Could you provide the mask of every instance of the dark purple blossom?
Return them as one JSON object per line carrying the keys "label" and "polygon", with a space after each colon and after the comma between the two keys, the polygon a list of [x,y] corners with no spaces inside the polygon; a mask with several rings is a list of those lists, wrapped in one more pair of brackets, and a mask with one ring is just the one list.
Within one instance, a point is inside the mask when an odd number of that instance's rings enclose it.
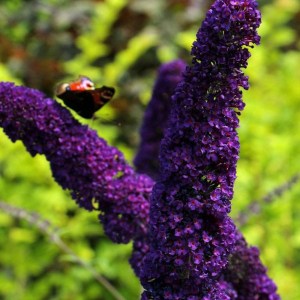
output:
{"label": "dark purple blossom", "polygon": [[225,280],[231,283],[238,295],[238,300],[279,300],[280,298],[276,293],[276,286],[272,280],[267,276],[265,268],[260,261],[259,256],[259,250],[255,247],[248,248],[246,242],[243,237],[239,235],[235,250],[229,258],[229,263],[224,273]]}
{"label": "dark purple blossom", "polygon": [[141,141],[139,149],[135,158],[134,163],[138,172],[147,174],[156,180],[159,173],[159,161],[158,159],[160,143],[166,126],[171,105],[171,97],[174,92],[177,85],[182,78],[182,74],[186,66],[184,62],[180,60],[177,60],[170,63],[165,64],[161,66],[158,72],[158,76],[154,87],[152,96],[145,113],[141,130]]}
{"label": "dark purple blossom", "polygon": [[153,183],[151,179],[144,175],[137,175],[134,171],[125,161],[122,153],[115,148],[110,146],[102,139],[97,136],[96,132],[82,125],[71,116],[67,109],[38,91],[29,88],[15,86],[11,83],[0,83],[0,124],[12,141],[22,140],[27,149],[31,155],[44,154],[50,162],[54,178],[64,189],[68,189],[79,206],[89,210],[100,210],[99,217],[103,224],[106,233],[114,242],[125,243],[146,233],[149,214],[149,197]]}
{"label": "dark purple blossom", "polygon": [[[233,194],[233,186],[236,176],[236,167],[239,151],[239,142],[236,130],[239,125],[238,115],[244,107],[240,88],[248,89],[248,80],[240,69],[246,67],[250,54],[246,47],[260,42],[256,31],[260,23],[260,14],[257,8],[257,3],[253,0],[232,1],[228,0],[217,0],[208,12],[192,48],[193,64],[185,70],[183,81],[179,84],[173,97],[170,118],[161,146],[160,156],[161,170],[161,179],[154,187],[151,198],[149,231],[150,239],[150,249],[143,262],[142,283],[145,289],[142,299],[235,299],[238,295],[232,283],[223,279],[223,272],[234,249],[239,236],[235,227],[228,215]],[[179,213],[178,222],[173,221]]]}

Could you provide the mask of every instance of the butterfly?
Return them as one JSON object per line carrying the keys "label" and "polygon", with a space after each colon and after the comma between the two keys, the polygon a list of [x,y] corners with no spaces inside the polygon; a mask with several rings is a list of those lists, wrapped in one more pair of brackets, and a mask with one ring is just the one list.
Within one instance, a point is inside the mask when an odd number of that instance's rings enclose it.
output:
{"label": "butterfly", "polygon": [[115,92],[115,88],[104,86],[96,89],[92,80],[85,76],[80,76],[77,80],[72,81],[69,83],[62,83],[57,86],[55,90],[55,95],[63,101],[65,105],[74,110],[78,114],[84,118],[89,119],[93,117],[95,112],[102,108],[107,102],[111,100]]}

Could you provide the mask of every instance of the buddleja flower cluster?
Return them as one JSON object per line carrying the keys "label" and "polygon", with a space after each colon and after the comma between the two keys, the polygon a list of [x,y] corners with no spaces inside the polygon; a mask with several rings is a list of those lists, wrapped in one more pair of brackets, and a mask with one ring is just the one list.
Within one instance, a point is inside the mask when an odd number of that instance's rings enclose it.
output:
{"label": "buddleja flower cluster", "polygon": [[[181,60],[161,66],[142,129],[142,142],[135,163],[139,172],[144,172],[150,175],[138,174],[125,161],[122,153],[97,136],[96,132],[81,124],[73,118],[66,108],[36,90],[24,87],[18,87],[11,83],[0,83],[0,124],[12,141],[22,140],[30,155],[43,154],[49,160],[54,178],[64,189],[68,189],[79,206],[89,210],[98,210],[100,219],[108,236],[116,243],[126,243],[133,239],[133,254],[130,261],[145,290],[141,299],[224,300],[228,299],[251,300],[277,300],[276,287],[266,274],[266,270],[261,263],[257,248],[249,248],[229,216],[239,150],[239,143],[236,129],[239,125],[238,116],[244,105],[240,88],[248,89],[248,81],[240,69],[245,68],[250,55],[246,47],[260,42],[256,30],[260,23],[260,16],[255,0],[217,0],[208,12],[192,49],[193,61],[189,68]],[[160,169],[156,157],[160,151]]]}
{"label": "buddleja flower cluster", "polygon": [[[228,215],[233,194],[233,186],[236,175],[236,166],[239,150],[239,143],[236,130],[239,124],[238,114],[244,107],[240,88],[248,89],[248,81],[240,69],[246,67],[250,54],[246,46],[260,43],[256,30],[260,23],[260,14],[256,7],[255,1],[216,1],[209,11],[197,35],[197,39],[192,48],[193,64],[186,69],[183,80],[177,88],[173,97],[169,123],[161,145],[160,154],[161,177],[154,187],[152,194],[150,208],[150,249],[145,258],[141,278],[146,290],[143,295],[143,299],[234,299],[238,296],[232,282],[226,280],[223,274],[230,255],[234,252],[238,239],[237,230]],[[270,293],[274,292],[275,288],[271,285]]]}

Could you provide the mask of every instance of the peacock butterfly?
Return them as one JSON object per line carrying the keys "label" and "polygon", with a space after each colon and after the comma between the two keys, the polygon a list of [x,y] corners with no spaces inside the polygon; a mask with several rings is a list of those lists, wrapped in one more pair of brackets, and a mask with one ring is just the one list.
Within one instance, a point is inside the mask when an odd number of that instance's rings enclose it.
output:
{"label": "peacock butterfly", "polygon": [[107,102],[111,100],[115,92],[115,88],[103,86],[99,88],[95,88],[94,83],[88,77],[84,76],[79,76],[79,78],[69,83],[62,83],[57,86],[55,91],[55,95],[59,98],[63,100],[64,104],[75,111],[81,116],[85,118],[89,119],[93,117],[94,113],[104,106]]}

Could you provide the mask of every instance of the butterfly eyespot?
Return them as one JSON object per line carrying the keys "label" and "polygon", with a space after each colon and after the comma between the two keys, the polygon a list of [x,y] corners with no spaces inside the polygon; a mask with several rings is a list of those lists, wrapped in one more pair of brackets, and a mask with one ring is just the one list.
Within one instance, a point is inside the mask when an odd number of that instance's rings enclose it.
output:
{"label": "butterfly eyespot", "polygon": [[58,84],[55,89],[55,95],[59,97],[59,95],[63,94],[65,92],[69,89],[69,84],[67,83],[60,83],[62,84]]}
{"label": "butterfly eyespot", "polygon": [[87,82],[85,85],[86,89],[94,89],[95,88],[93,83]]}
{"label": "butterfly eyespot", "polygon": [[78,83],[82,88],[82,90],[86,90],[95,89],[94,84],[92,80],[85,76],[80,76],[77,82],[78,82]]}

